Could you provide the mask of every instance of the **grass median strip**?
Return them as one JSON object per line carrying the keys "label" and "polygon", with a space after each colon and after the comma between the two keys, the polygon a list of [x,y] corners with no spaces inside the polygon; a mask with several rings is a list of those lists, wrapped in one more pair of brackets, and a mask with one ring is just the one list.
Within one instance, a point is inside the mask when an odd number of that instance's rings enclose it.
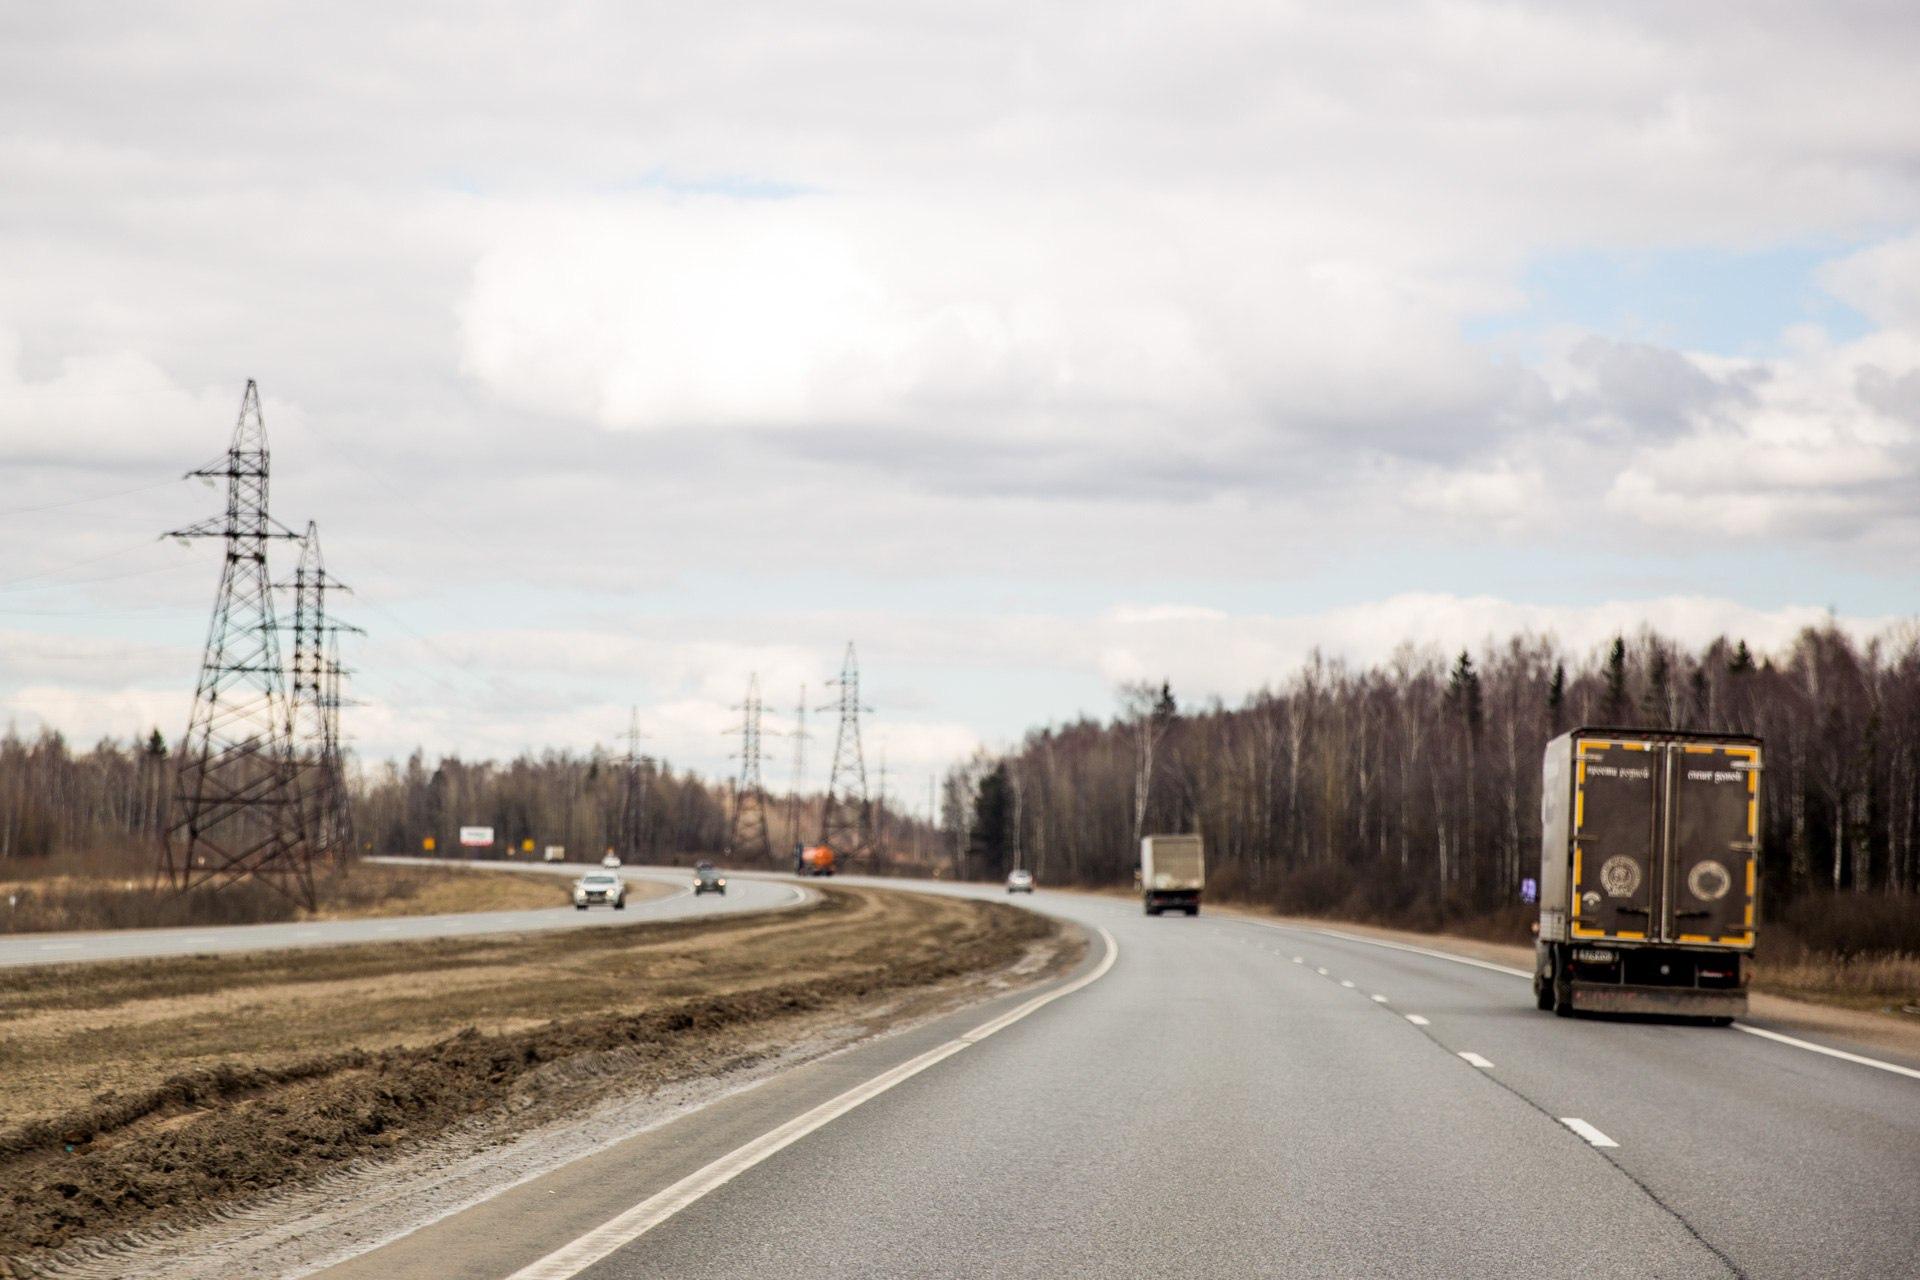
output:
{"label": "grass median strip", "polygon": [[7,1127],[0,1131],[0,1260],[93,1236],[191,1220],[234,1203],[475,1122],[525,1123],[595,1087],[646,1087],[723,1071],[777,1045],[783,1028],[825,1018],[869,1018],[910,995],[988,975],[1063,941],[1045,918],[1000,904],[834,887],[813,904],[787,911],[594,930],[48,968],[28,972],[0,995],[0,1070],[9,1078]]}

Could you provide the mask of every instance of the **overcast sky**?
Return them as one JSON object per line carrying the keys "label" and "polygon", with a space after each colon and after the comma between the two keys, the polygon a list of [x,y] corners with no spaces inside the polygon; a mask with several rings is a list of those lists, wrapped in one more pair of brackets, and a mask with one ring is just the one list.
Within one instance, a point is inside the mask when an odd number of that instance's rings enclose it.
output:
{"label": "overcast sky", "polygon": [[1281,683],[1311,648],[1370,662],[1405,640],[1451,648],[1530,628],[1582,649],[1646,621],[1693,642],[1727,630],[1772,647],[1829,609],[1867,634],[1915,613],[1920,406],[1920,30],[1910,3],[1318,3],[590,4],[55,4],[0,9],[0,709],[27,731],[49,722],[76,738],[183,727],[219,566],[215,546],[156,541],[222,502],[178,473],[223,451],[246,378],[258,378],[273,450],[275,516],[319,523],[330,567],[357,590],[353,736],[365,756],[611,743],[637,703],[653,751],[716,772],[749,671],[783,709],[860,642],[872,767],[883,744],[904,793],[969,748],[1079,713],[1110,714],[1116,681],[1166,675],[1188,700]]}

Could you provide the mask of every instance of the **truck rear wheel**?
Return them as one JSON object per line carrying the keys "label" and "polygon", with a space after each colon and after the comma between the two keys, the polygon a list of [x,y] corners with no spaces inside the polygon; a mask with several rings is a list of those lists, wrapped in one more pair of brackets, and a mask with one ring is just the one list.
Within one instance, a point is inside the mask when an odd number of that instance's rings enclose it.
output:
{"label": "truck rear wheel", "polygon": [[1143,909],[1145,915],[1152,917],[1160,915],[1160,909],[1152,905],[1145,905]]}

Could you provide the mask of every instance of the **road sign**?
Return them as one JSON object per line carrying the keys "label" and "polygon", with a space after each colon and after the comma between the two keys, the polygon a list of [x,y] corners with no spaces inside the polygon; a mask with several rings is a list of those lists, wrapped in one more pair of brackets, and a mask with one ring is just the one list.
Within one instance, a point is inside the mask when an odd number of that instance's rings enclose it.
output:
{"label": "road sign", "polygon": [[1523,902],[1531,904],[1538,902],[1538,883],[1536,878],[1530,877],[1523,879],[1521,883],[1521,898]]}
{"label": "road sign", "polygon": [[460,845],[468,847],[488,847],[494,843],[494,829],[489,826],[462,826],[459,832]]}
{"label": "road sign", "polygon": [[432,836],[423,837],[422,844],[422,848],[424,852],[430,853],[436,850],[437,845],[436,838]]}

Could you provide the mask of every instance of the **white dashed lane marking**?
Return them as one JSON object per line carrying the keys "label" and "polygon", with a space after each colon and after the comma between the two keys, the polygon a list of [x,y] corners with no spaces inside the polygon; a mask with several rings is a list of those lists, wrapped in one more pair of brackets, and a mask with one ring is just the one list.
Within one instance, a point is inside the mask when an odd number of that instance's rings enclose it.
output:
{"label": "white dashed lane marking", "polygon": [[1375,1002],[1384,1004],[1389,1002],[1388,997],[1381,994],[1375,994],[1370,997]]}
{"label": "white dashed lane marking", "polygon": [[1594,1146],[1611,1148],[1619,1146],[1616,1142],[1590,1123],[1581,1118],[1561,1117],[1561,1122]]}
{"label": "white dashed lane marking", "polygon": [[1408,1014],[1406,1017],[1408,1021],[1414,1025],[1424,1027],[1430,1025],[1429,1020],[1421,1015],[1413,1014]]}
{"label": "white dashed lane marking", "polygon": [[1476,1068],[1485,1069],[1490,1069],[1495,1065],[1480,1055],[1469,1051],[1462,1051],[1457,1055]]}

